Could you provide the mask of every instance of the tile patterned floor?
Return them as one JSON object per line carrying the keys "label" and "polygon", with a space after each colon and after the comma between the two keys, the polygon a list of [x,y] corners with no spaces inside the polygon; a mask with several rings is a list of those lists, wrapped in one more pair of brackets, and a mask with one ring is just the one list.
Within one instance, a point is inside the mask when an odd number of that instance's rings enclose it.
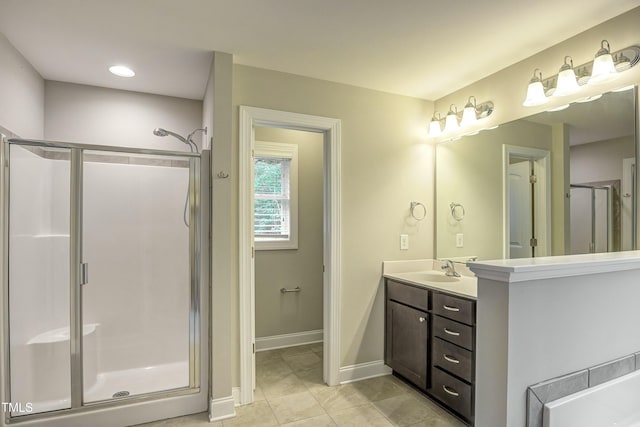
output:
{"label": "tile patterned floor", "polygon": [[293,427],[374,427],[397,426],[420,427],[465,427],[463,423],[393,376],[380,377],[335,387],[328,387],[322,383],[322,343],[256,353],[256,379],[255,402],[250,405],[236,407],[236,418],[210,423],[205,413],[144,424],[144,427],[191,427],[202,426],[225,427],[270,427],[274,426]]}

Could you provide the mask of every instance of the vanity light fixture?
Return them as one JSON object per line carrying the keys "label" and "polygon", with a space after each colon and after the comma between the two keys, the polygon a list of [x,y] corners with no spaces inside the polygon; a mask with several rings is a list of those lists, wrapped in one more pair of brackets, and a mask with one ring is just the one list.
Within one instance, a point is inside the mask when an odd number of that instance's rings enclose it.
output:
{"label": "vanity light fixture", "polygon": [[582,86],[588,83],[591,76],[590,76],[588,71],[587,71],[586,67],[582,66],[584,67],[579,68],[576,74],[577,74],[577,81],[579,86]]}
{"label": "vanity light fixture", "polygon": [[[451,104],[449,111],[446,116],[445,120],[445,124],[444,133],[450,133],[458,130],[459,128],[457,112],[457,108],[455,104]],[[454,111],[455,108],[455,113]]]}
{"label": "vanity light fixture", "polygon": [[536,68],[528,86],[526,99],[523,103],[523,106],[535,106],[544,104],[548,101],[542,81],[542,74],[540,70]]}
{"label": "vanity light fixture", "polygon": [[617,73],[613,58],[610,52],[610,46],[608,40],[602,40],[601,47],[596,54],[593,63],[592,72],[588,83],[599,83],[607,81],[614,77]]}
{"label": "vanity light fixture", "polygon": [[[490,101],[477,103],[475,96],[470,96],[461,114],[459,113],[456,104],[451,104],[448,112],[444,119],[439,113],[435,112],[429,124],[428,136],[432,138],[437,138],[443,136],[448,142],[459,138],[462,136],[476,134],[481,130],[477,124],[483,119],[491,115],[494,109],[494,103]],[[444,120],[444,129],[441,125]]]}
{"label": "vanity light fixture", "polygon": [[616,71],[619,72],[625,71],[631,68],[632,64],[630,59],[625,55],[624,56],[624,52],[619,52],[621,53],[614,58],[615,66]]}
{"label": "vanity light fixture", "polygon": [[[544,104],[550,98],[557,96],[568,96],[579,92],[581,86],[596,84],[614,79],[623,72],[637,65],[640,60],[640,46],[630,46],[615,52],[611,52],[608,40],[602,40],[600,48],[596,54],[594,60],[578,66],[574,67],[572,58],[568,55],[564,59],[564,63],[557,74],[544,79],[540,70],[536,69],[529,83],[526,97],[522,105],[529,107]],[[586,102],[597,99],[598,95],[578,96],[572,102]],[[555,110],[566,108],[568,104],[552,108]]]}
{"label": "vanity light fixture", "polygon": [[460,124],[463,127],[475,124],[477,121],[477,115],[476,100],[475,96],[470,96],[467,103],[463,109],[462,118]]}
{"label": "vanity light fixture", "polygon": [[[564,96],[572,94],[578,91],[581,88],[578,84],[576,75],[573,68],[573,59],[569,56],[565,56],[564,60],[564,64],[560,68],[557,80],[557,85],[553,96]],[[567,61],[568,58],[569,64]]]}
{"label": "vanity light fixture", "polygon": [[436,137],[442,135],[442,131],[440,123],[441,118],[439,113],[434,112],[434,114],[430,122],[429,127],[428,135],[431,137]]}
{"label": "vanity light fixture", "polygon": [[115,65],[110,67],[109,66],[109,71],[113,74],[122,77],[131,77],[135,76],[135,72],[133,70],[126,66],[122,65]]}

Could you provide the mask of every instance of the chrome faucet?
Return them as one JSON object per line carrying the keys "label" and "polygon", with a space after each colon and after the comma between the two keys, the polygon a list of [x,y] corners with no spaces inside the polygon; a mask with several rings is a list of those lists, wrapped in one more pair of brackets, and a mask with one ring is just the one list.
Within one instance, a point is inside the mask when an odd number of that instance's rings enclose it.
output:
{"label": "chrome faucet", "polygon": [[450,260],[444,260],[445,264],[441,268],[442,270],[446,270],[444,275],[451,277],[461,277],[459,273],[455,271],[454,261]]}

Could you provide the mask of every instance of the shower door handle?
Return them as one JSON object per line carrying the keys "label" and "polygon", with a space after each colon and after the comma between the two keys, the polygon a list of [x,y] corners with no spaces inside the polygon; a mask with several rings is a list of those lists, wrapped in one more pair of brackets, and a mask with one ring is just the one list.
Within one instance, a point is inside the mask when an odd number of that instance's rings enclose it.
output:
{"label": "shower door handle", "polygon": [[81,263],[80,276],[80,285],[84,285],[88,283],[89,278],[88,277],[88,263]]}

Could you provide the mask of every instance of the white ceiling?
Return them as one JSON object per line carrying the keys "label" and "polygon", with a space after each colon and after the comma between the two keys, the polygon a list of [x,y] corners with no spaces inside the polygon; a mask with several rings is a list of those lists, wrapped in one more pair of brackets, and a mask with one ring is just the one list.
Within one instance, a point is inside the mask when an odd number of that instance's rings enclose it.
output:
{"label": "white ceiling", "polygon": [[[198,99],[203,98],[212,50],[232,53],[236,63],[286,72],[431,100],[435,100],[611,18],[640,5],[640,0],[496,0],[488,1],[454,0],[441,1],[429,0],[0,0],[0,30],[45,79],[78,83]],[[136,72],[136,77],[127,80],[110,75],[106,68],[115,63],[129,64]]]}

